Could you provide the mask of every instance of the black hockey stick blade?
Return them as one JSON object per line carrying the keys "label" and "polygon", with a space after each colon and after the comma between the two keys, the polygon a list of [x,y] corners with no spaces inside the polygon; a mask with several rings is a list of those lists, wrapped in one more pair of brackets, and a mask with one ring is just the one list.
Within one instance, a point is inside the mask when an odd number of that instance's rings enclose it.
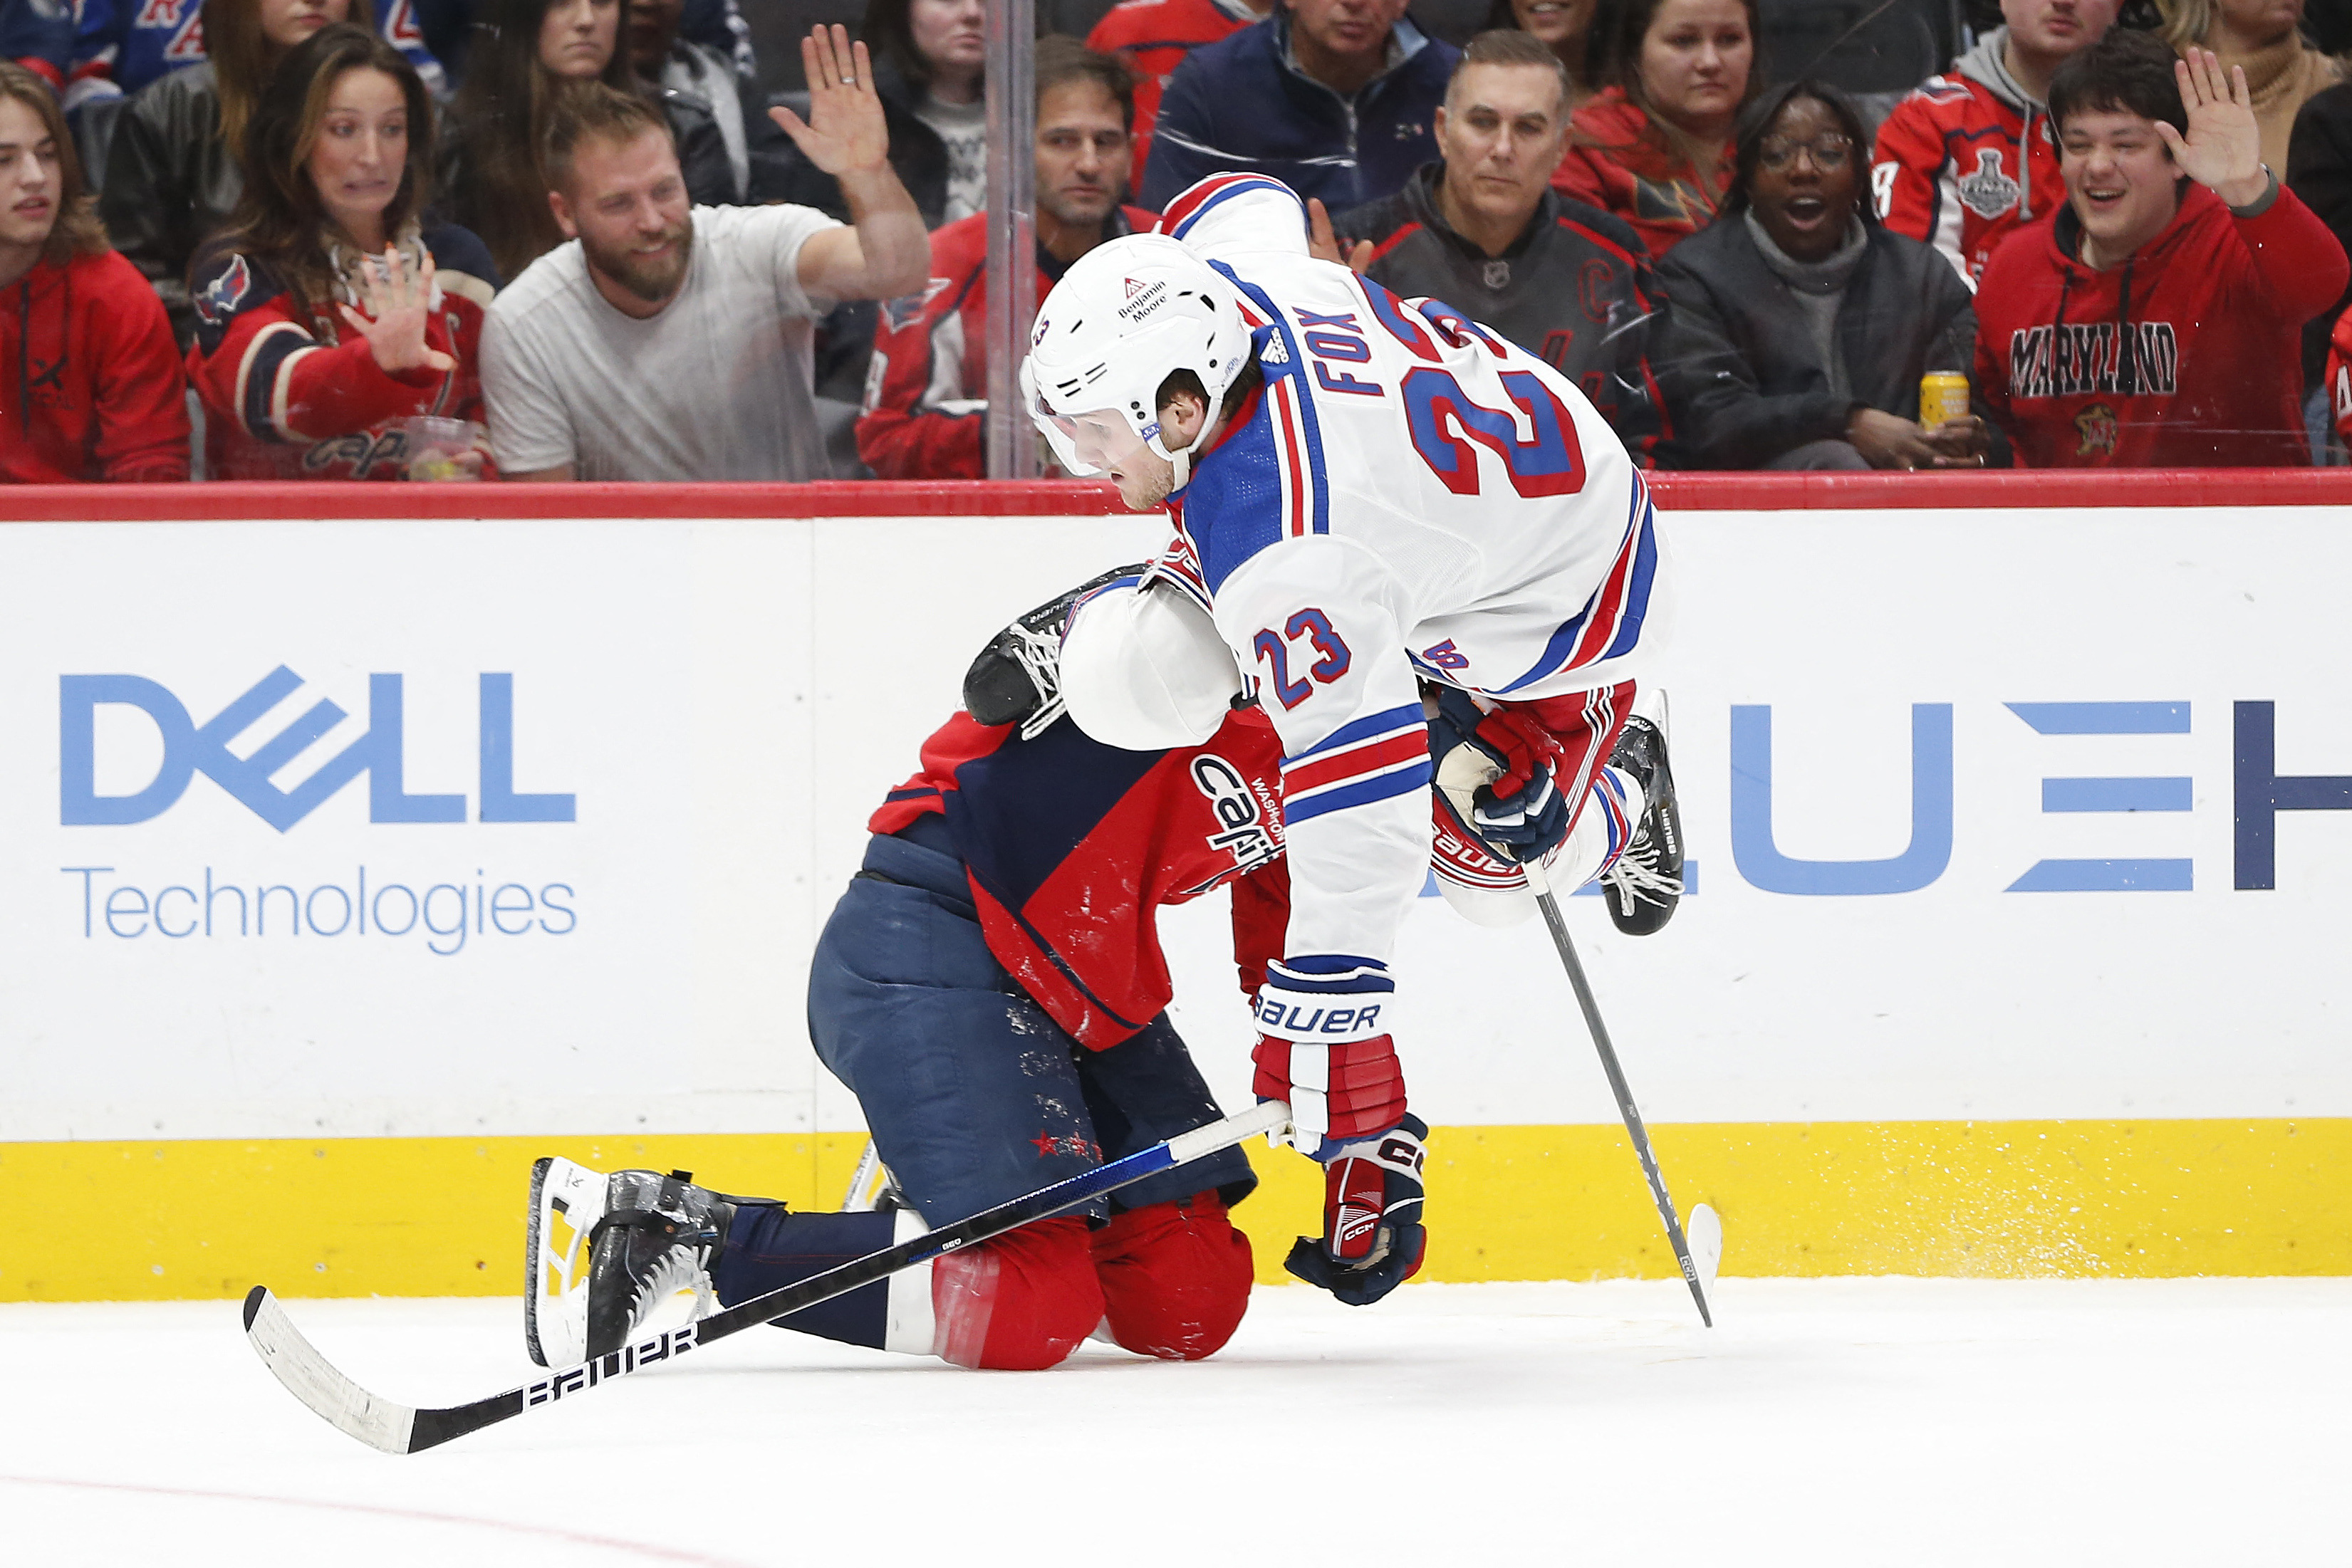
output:
{"label": "black hockey stick blade", "polygon": [[1289,1123],[1288,1107],[1268,1101],[1251,1110],[1182,1134],[924,1235],[919,1236],[677,1328],[500,1394],[448,1407],[411,1407],[371,1393],[342,1375],[303,1337],[267,1287],[256,1285],[244,1301],[244,1320],[247,1341],[278,1381],[312,1411],[350,1436],[386,1453],[416,1453],[638,1371],[881,1280],[909,1267],[1090,1201],[1095,1197],[1265,1134],[1276,1134]]}

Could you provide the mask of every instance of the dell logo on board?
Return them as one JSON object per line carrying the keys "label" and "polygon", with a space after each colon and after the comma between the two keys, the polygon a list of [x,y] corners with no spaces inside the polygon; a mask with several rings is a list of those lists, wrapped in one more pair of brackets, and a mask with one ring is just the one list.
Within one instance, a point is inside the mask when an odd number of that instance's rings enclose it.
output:
{"label": "dell logo on board", "polygon": [[[173,694],[153,680],[130,674],[70,674],[59,676],[60,821],[65,825],[124,825],[152,820],[175,803],[199,771],[282,834],[363,772],[369,776],[370,820],[374,822],[462,822],[467,819],[463,793],[408,795],[403,779],[403,676],[378,673],[369,677],[369,730],[290,789],[278,789],[269,779],[347,716],[335,703],[321,699],[245,758],[231,752],[231,742],[304,683],[282,664],[199,727]],[[569,822],[575,820],[575,796],[570,793],[517,794],[513,789],[513,675],[502,673],[479,675],[479,822]],[[153,722],[163,740],[163,760],[152,780],[131,795],[99,795],[95,788],[96,709],[106,704],[137,707]]]}

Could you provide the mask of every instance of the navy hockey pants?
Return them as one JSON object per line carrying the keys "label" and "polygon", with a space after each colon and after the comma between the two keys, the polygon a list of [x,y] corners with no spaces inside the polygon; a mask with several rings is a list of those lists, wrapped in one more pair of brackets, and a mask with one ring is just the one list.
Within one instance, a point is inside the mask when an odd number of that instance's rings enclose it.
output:
{"label": "navy hockey pants", "polygon": [[[813,954],[809,996],[810,1031],[819,1058],[859,1099],[883,1162],[926,1221],[934,1228],[1221,1118],[1222,1113],[1164,1013],[1129,1040],[1101,1052],[1081,1047],[1012,977],[988,950],[961,859],[942,817],[929,813],[898,835],[876,835]],[[1096,1218],[1217,1189],[1229,1206],[1249,1193],[1257,1180],[1238,1147],[1125,1187],[1085,1211]]]}

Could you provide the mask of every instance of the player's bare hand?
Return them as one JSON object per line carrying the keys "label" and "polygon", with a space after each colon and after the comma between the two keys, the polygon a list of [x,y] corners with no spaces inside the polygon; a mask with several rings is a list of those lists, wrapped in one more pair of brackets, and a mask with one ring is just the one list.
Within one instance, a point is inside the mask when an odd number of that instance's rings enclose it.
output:
{"label": "player's bare hand", "polygon": [[1335,235],[1328,210],[1318,198],[1309,197],[1307,204],[1309,221],[1309,254],[1317,259],[1328,262],[1342,262],[1359,274],[1365,272],[1370,266],[1374,247],[1370,241],[1358,241],[1351,246],[1345,246]]}
{"label": "player's bare hand", "polygon": [[364,315],[346,304],[337,307],[345,321],[366,340],[377,365],[389,375],[422,369],[446,374],[457,368],[455,359],[429,346],[426,338],[434,290],[435,263],[428,251],[416,270],[410,272],[397,248],[388,245],[382,257],[362,257],[358,285],[365,309]]}
{"label": "player's bare hand", "polygon": [[1960,419],[1946,421],[1926,433],[1925,441],[1937,453],[1933,465],[1940,468],[1984,466],[1990,444],[1989,428],[1980,417],[1972,415]]}
{"label": "player's bare hand", "polygon": [[2176,82],[2187,111],[2187,135],[2160,120],[2155,126],[2181,173],[2212,189],[2232,206],[2245,206],[2259,199],[2268,187],[2261,160],[2260,132],[2243,67],[2233,66],[2224,74],[2218,54],[2193,47],[2174,65]]}
{"label": "player's bare hand", "polygon": [[1844,436],[1874,468],[1910,470],[1935,465],[1939,452],[1929,443],[1927,433],[1915,423],[1880,410],[1863,408],[1854,411],[1848,422]]}
{"label": "player's bare hand", "polygon": [[845,27],[836,24],[829,29],[818,25],[801,44],[811,103],[806,121],[788,108],[771,107],[770,117],[817,168],[836,178],[872,172],[886,165],[888,148],[884,111],[874,86],[872,63],[865,42],[851,43]]}

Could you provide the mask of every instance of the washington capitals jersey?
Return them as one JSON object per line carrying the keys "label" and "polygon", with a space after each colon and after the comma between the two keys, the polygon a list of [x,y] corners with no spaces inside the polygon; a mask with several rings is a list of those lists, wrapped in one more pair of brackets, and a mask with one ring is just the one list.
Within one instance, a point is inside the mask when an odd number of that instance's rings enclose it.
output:
{"label": "washington capitals jersey", "polygon": [[1582,392],[1538,358],[1438,300],[1402,300],[1372,281],[1305,254],[1303,211],[1289,190],[1258,175],[1205,180],[1172,203],[1161,224],[1235,285],[1263,379],[1170,501],[1177,535],[1154,574],[1187,587],[1212,612],[1280,735],[1293,894],[1287,951],[1385,962],[1426,862],[1428,768],[1418,679],[1447,683],[1496,700],[1528,700],[1601,689],[1626,679],[1658,639],[1645,638],[1663,584],[1654,516],[1637,467]]}
{"label": "washington capitals jersey", "polygon": [[1089,739],[1066,716],[1025,741],[1014,725],[986,727],[960,712],[925,743],[919,773],[890,795],[868,822],[875,833],[897,832],[925,812],[943,812],[964,862],[987,944],[1003,967],[1074,1039],[1097,1051],[1125,1040],[1166,1009],[1173,990],[1156,930],[1156,912],[1232,882],[1235,955],[1244,995],[1258,991],[1266,961],[1281,952],[1287,894],[1275,734],[1261,715],[1245,710],[1233,716],[1205,745],[1164,752],[1123,751]]}

